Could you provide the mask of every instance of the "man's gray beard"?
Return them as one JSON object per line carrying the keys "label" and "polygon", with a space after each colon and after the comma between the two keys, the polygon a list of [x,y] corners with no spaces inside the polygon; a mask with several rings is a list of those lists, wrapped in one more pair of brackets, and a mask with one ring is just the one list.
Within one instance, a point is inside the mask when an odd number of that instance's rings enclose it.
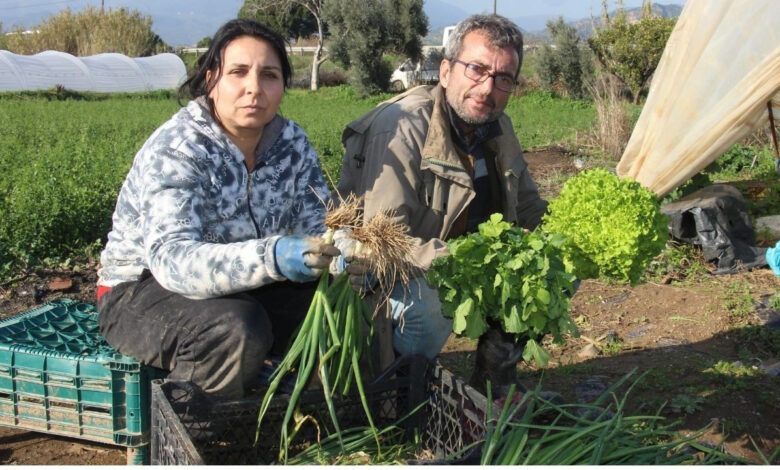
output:
{"label": "man's gray beard", "polygon": [[458,118],[468,125],[475,126],[481,126],[490,122],[496,121],[500,117],[500,113],[490,113],[485,117],[481,119],[476,119],[467,117],[465,111],[460,103],[456,105],[449,103],[452,108],[455,112]]}

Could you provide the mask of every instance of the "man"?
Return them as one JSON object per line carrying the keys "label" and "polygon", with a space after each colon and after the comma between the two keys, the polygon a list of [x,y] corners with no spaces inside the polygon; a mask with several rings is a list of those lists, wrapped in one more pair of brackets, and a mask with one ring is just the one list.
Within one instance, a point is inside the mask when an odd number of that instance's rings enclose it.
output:
{"label": "man", "polygon": [[[418,87],[396,97],[349,124],[343,135],[346,152],[336,195],[344,198],[351,193],[364,196],[364,221],[383,210],[393,209],[398,219],[408,225],[415,240],[414,259],[421,270],[429,268],[434,258],[448,253],[446,240],[473,231],[494,212],[501,212],[506,220],[528,229],[538,226],[547,207],[529,173],[510,120],[504,110],[515,86],[522,62],[522,34],[512,22],[498,15],[474,15],[461,22],[452,33],[447,43],[441,64],[439,85]],[[387,303],[388,311],[385,321],[392,321],[392,347],[400,355],[423,354],[432,359],[440,351],[452,330],[451,320],[443,317],[437,291],[427,284],[421,276],[406,285],[396,285]],[[480,339],[474,382],[483,386],[485,378],[504,377],[503,381],[516,381],[516,367],[523,347],[495,327]],[[375,326],[381,337],[388,324]],[[386,349],[380,356],[380,362],[387,363]]]}

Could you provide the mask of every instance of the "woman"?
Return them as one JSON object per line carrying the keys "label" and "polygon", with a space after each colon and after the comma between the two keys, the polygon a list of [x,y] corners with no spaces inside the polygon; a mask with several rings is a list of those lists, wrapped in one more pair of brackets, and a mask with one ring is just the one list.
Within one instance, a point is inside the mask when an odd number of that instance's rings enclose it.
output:
{"label": "woman", "polygon": [[309,306],[316,279],[339,251],[316,236],[324,231],[324,207],[329,195],[315,152],[300,127],[277,113],[292,72],[282,37],[253,20],[237,19],[224,24],[214,36],[212,44],[179,91],[195,98],[157,129],[138,152],[120,192],[98,275],[98,306],[101,333],[116,350],[150,366],[170,370],[170,379],[191,381],[206,392],[226,398],[240,398],[256,380],[264,359],[274,344],[281,349]]}

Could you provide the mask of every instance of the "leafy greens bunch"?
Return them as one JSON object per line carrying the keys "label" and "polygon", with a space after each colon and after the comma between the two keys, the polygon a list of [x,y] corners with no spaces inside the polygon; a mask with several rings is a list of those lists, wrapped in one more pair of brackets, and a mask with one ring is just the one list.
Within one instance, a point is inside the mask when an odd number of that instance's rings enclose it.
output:
{"label": "leafy greens bunch", "polygon": [[651,260],[662,251],[668,237],[667,218],[661,211],[657,196],[637,182],[628,178],[622,179],[606,170],[594,169],[580,173],[566,181],[558,197],[549,203],[549,213],[543,217],[543,231],[564,235],[566,239],[562,249],[567,269],[581,279],[596,278],[608,278],[636,284]]}
{"label": "leafy greens bunch", "polygon": [[535,340],[552,333],[555,342],[562,342],[564,333],[579,334],[568,313],[570,309],[570,294],[573,290],[574,276],[565,271],[560,249],[564,241],[563,237],[538,230],[527,232],[502,220],[502,214],[492,214],[489,221],[480,224],[478,231],[449,241],[449,255],[435,259],[426,276],[431,285],[438,288],[444,315],[453,319],[453,329],[456,334],[476,339],[486,331],[490,323],[499,324],[504,331],[531,338],[526,343],[523,357],[527,360],[533,359],[541,365],[545,365],[550,355]]}

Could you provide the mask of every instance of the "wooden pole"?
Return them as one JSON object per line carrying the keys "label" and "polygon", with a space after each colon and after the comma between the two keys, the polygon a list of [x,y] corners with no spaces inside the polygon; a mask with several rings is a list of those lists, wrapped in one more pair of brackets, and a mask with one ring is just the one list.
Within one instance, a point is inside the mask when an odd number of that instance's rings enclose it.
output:
{"label": "wooden pole", "polygon": [[774,153],[775,159],[780,159],[780,152],[778,149],[778,143],[776,134],[775,130],[773,112],[772,103],[770,100],[767,104],[768,114],[770,129],[770,133],[773,146]]}
{"label": "wooden pole", "polygon": [[778,146],[777,137],[774,124],[773,110],[772,106],[772,102],[771,100],[767,102],[768,117],[769,119],[770,134],[772,142],[774,154],[775,167],[775,171],[780,174],[780,151],[778,150]]}

